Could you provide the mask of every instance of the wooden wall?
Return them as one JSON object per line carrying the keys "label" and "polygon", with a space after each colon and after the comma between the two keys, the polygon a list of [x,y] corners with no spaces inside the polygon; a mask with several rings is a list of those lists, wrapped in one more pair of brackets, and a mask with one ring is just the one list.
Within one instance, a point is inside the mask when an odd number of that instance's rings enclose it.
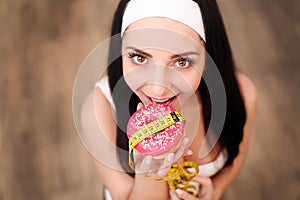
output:
{"label": "wooden wall", "polygon": [[[72,116],[72,89],[76,73],[82,61],[95,46],[109,36],[111,19],[118,0],[76,0],[72,1],[64,0],[41,1],[37,0],[24,0],[10,1],[0,0],[0,172],[0,200],[35,200],[102,199],[102,182],[88,154],[77,135]],[[226,193],[224,199],[300,199],[300,165],[298,155],[300,143],[299,126],[299,53],[300,48],[299,1],[295,0],[286,1],[272,0],[258,1],[218,0],[222,12],[238,68],[249,76],[255,83],[258,89],[259,103],[257,116],[246,162],[241,172]]]}

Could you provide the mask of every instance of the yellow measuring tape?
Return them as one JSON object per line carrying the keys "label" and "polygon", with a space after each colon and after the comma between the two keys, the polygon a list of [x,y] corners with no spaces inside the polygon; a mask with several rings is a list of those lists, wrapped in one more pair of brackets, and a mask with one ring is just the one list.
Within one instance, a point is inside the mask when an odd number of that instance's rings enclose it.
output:
{"label": "yellow measuring tape", "polygon": [[[180,189],[184,190],[188,192],[194,196],[197,196],[197,191],[198,191],[195,185],[190,184],[191,179],[195,177],[199,172],[199,169],[198,164],[192,161],[186,161],[182,163],[184,164],[178,164],[176,163],[172,165],[165,178],[159,178],[156,180],[160,180],[167,181],[172,190]],[[190,170],[193,169],[195,170]]]}
{"label": "yellow measuring tape", "polygon": [[135,132],[129,139],[129,164],[132,169],[134,169],[134,164],[132,156],[132,152],[135,146],[146,138],[156,133],[161,131],[170,126],[180,121],[184,121],[184,120],[183,116],[177,111],[175,111],[165,115],[158,119],[146,124]]}

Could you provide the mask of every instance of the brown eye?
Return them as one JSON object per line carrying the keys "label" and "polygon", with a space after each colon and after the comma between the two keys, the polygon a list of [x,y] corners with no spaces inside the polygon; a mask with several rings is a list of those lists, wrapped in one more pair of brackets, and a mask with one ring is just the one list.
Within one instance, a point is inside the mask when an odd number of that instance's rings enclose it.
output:
{"label": "brown eye", "polygon": [[143,62],[147,59],[144,57],[140,56],[136,56],[135,59],[138,63],[145,63]]}
{"label": "brown eye", "polygon": [[190,63],[187,59],[183,58],[181,58],[177,61],[176,61],[175,65],[180,68],[184,68],[189,66],[190,64]]}
{"label": "brown eye", "polygon": [[187,65],[185,64],[188,63],[184,60],[181,60],[178,62],[179,66],[183,67]]}
{"label": "brown eye", "polygon": [[128,54],[128,56],[132,61],[134,63],[139,65],[142,64],[146,64],[148,62],[147,58],[141,55],[136,53],[131,53],[133,54]]}

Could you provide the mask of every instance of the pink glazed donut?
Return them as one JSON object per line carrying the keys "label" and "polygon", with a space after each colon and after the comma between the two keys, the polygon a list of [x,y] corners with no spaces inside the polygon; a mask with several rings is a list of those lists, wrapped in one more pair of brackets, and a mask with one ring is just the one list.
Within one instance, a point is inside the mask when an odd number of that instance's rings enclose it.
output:
{"label": "pink glazed donut", "polygon": [[[155,133],[150,136],[146,138],[135,146],[135,149],[139,152],[144,155],[150,155],[154,157],[152,158],[159,159],[163,158],[170,152],[174,152],[177,148],[181,142],[184,134],[184,121],[179,121],[163,130],[161,132]],[[127,133],[128,139],[139,129],[145,125],[165,115],[175,111],[175,109],[167,105],[161,104],[150,104],[143,107],[138,110],[133,114],[129,120],[127,127]]]}

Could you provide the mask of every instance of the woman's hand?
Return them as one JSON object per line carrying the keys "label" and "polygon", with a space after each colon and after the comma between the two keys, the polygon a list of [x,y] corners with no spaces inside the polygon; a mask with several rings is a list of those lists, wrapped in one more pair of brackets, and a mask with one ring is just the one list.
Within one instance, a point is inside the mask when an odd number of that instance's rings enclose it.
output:
{"label": "woman's hand", "polygon": [[149,156],[145,156],[141,154],[134,149],[133,152],[135,166],[135,170],[136,174],[144,174],[148,176],[160,177],[164,177],[166,175],[172,164],[182,157],[187,155],[191,155],[192,151],[189,149],[187,149],[188,143],[189,143],[189,139],[187,138],[183,138],[183,140],[179,148],[173,153],[168,153],[166,157],[163,159],[153,159],[153,157],[148,155]]}
{"label": "woman's hand", "polygon": [[[187,148],[189,143],[189,138],[183,138],[183,139],[180,145],[175,152],[172,153],[168,153],[164,159],[155,159],[154,160],[152,156],[145,156],[141,154],[134,149],[133,152],[135,166],[135,170],[136,174],[144,174],[148,176],[160,177],[164,177],[167,173],[173,163],[180,159],[181,157],[192,154],[191,150]],[[140,109],[143,105],[142,103],[138,103],[137,110]]]}
{"label": "woman's hand", "polygon": [[173,190],[171,188],[169,192],[171,200],[182,200],[180,199],[189,200],[215,200],[214,197],[214,190],[213,186],[212,181],[210,178],[197,175],[191,180],[193,181],[200,184],[199,193],[197,197],[194,196],[183,190],[177,189],[176,192]]}

